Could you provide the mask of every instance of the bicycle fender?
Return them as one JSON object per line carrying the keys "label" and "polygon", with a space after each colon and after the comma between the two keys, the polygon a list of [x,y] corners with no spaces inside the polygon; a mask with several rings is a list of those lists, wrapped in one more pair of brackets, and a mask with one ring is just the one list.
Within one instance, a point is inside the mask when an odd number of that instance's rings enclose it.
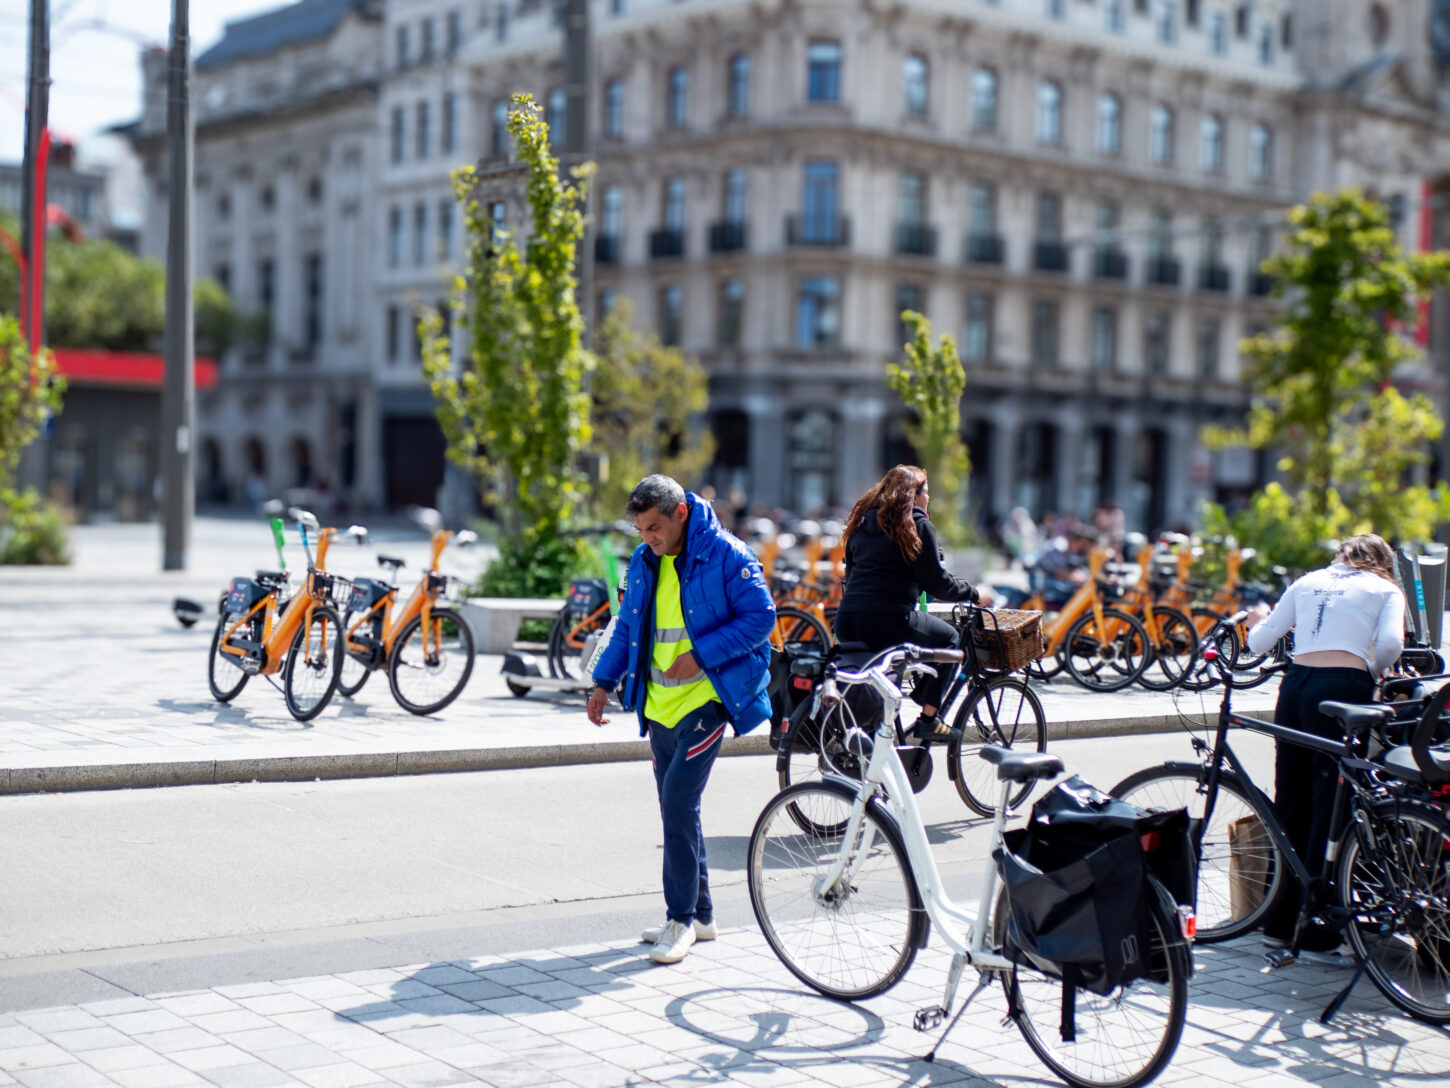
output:
{"label": "bicycle fender", "polygon": [[1178,907],[1172,896],[1161,882],[1150,874],[1145,874],[1148,885],[1165,915],[1164,920],[1168,933],[1168,943],[1170,948],[1180,948],[1184,950],[1187,967],[1187,977],[1191,979],[1195,972],[1195,963],[1191,944],[1183,935],[1178,922]]}
{"label": "bicycle fender", "polygon": [[[924,948],[928,941],[930,924],[898,820],[878,795],[870,800],[869,806],[880,819],[882,828],[898,851],[910,879],[909,885],[912,928],[908,938],[914,948]],[[844,798],[854,800],[858,792],[858,782],[844,776],[829,774],[822,777],[821,784]]]}

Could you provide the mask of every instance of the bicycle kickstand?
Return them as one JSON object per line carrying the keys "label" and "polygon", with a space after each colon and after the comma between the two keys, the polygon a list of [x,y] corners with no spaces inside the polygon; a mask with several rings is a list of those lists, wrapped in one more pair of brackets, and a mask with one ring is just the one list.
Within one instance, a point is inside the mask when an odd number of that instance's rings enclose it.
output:
{"label": "bicycle kickstand", "polygon": [[[963,970],[969,958],[965,952],[956,952],[953,957],[942,1005],[919,1010],[914,1017],[914,1028],[919,1031],[929,1031],[940,1025],[950,1012]],[[989,985],[989,976],[984,974],[978,984],[964,1000],[943,1031],[934,1046],[922,1059],[927,1062],[934,1062],[937,1051],[976,995]]]}

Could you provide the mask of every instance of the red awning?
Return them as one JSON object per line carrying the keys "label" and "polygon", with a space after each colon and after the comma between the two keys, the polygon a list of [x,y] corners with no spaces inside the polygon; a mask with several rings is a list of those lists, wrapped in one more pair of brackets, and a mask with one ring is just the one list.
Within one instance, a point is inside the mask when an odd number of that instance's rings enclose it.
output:
{"label": "red awning", "polygon": [[[151,389],[161,389],[164,370],[164,358],[159,354],[64,348],[54,348],[53,352],[59,372],[74,386],[108,386]],[[217,382],[217,365],[214,359],[196,358],[194,363],[196,389],[213,389]]]}

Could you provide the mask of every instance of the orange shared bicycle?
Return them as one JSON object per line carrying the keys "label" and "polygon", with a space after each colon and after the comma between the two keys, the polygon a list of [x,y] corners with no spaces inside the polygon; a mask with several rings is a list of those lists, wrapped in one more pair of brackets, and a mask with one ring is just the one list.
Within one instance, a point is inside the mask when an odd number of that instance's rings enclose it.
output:
{"label": "orange shared bicycle", "polygon": [[[319,527],[316,517],[305,510],[295,513],[309,567],[303,587],[285,603],[281,598],[288,584],[286,571],[258,571],[255,578],[236,577],[231,581],[213,637],[208,662],[208,684],[215,699],[226,704],[237,696],[252,676],[262,675],[275,685],[274,674],[282,672],[281,688],[289,712],[299,721],[309,721],[324,709],[337,688],[342,661],[341,644],[342,623],[337,606],[351,594],[352,583],[325,571],[327,551],[339,530]],[[317,551],[314,561],[308,533],[316,537]],[[355,525],[348,534],[366,534]]]}
{"label": "orange shared bicycle", "polygon": [[355,579],[345,619],[346,653],[338,690],[350,698],[360,690],[374,670],[386,669],[392,694],[400,706],[416,715],[427,715],[444,709],[462,693],[474,667],[475,643],[473,633],[458,611],[448,606],[461,580],[438,571],[441,555],[450,542],[463,547],[477,541],[472,531],[453,533],[438,527],[432,532],[430,564],[406,602],[396,611],[398,570],[406,564],[398,557],[378,555],[378,566],[389,569],[389,579]]}

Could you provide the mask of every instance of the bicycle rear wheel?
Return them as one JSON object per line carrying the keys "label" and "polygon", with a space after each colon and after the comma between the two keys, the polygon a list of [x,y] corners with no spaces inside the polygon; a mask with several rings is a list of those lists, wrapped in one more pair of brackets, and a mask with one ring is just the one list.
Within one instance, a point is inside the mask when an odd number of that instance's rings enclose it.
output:
{"label": "bicycle rear wheel", "polygon": [[[351,697],[357,694],[371,676],[373,669],[360,655],[349,649],[344,658],[337,692],[346,697]],[[356,634],[379,641],[381,632],[381,613],[373,612],[364,619],[364,614],[349,610],[343,618],[343,629],[349,640]]]}
{"label": "bicycle rear wheel", "polygon": [[1082,686],[1094,691],[1109,692],[1120,690],[1137,680],[1151,661],[1152,648],[1145,629],[1135,617],[1115,608],[1103,608],[1102,630],[1091,611],[1084,614],[1069,629],[1063,642],[1062,655],[1067,672]]}
{"label": "bicycle rear wheel", "polygon": [[[1063,985],[1061,979],[1025,959],[1012,973],[1003,976],[1010,1012],[1029,1047],[1054,1074],[1076,1088],[1133,1088],[1151,1081],[1169,1062],[1179,1042],[1185,1020],[1190,961],[1187,945],[1176,933],[1177,920],[1155,895],[1149,904],[1149,976],[1124,983],[1105,996],[1081,988],[1074,991],[1075,1038],[1068,1042],[1062,1039]],[[993,915],[992,935],[1004,954],[1012,955],[1012,942],[1007,932],[1008,903],[1005,886],[1001,888]]]}
{"label": "bicycle rear wheel", "polygon": [[1160,637],[1154,642],[1152,662],[1137,680],[1142,687],[1155,691],[1168,691],[1178,686],[1191,672],[1198,659],[1198,636],[1190,617],[1179,610],[1163,606],[1154,606],[1152,612]]}
{"label": "bicycle rear wheel", "polygon": [[[924,937],[924,912],[897,830],[872,804],[867,807],[855,840],[847,844],[845,832],[854,798],[849,790],[824,783],[802,783],[784,790],[767,804],[753,830],[748,847],[747,876],[753,910],[767,942],[783,964],[800,980],[823,994],[842,1000],[864,999],[884,992],[903,977]],[[847,853],[846,874],[832,889],[819,889],[844,849]],[[826,833],[805,832],[798,826],[797,813],[816,827],[833,829]]]}
{"label": "bicycle rear wheel", "polygon": [[787,643],[796,643],[808,648],[817,648],[823,653],[833,645],[832,634],[822,621],[809,611],[788,605],[777,607],[775,627],[770,637],[771,646],[782,650]]}
{"label": "bicycle rear wheel", "polygon": [[1442,811],[1430,805],[1391,800],[1373,807],[1368,825],[1376,841],[1370,844],[1364,831],[1357,829],[1342,842],[1336,883],[1342,905],[1352,914],[1346,929],[1354,949],[1374,983],[1392,1003],[1415,1018],[1433,1024],[1450,1024],[1450,871],[1450,822]]}
{"label": "bicycle rear wheel", "polygon": [[[962,731],[962,738],[948,746],[948,760],[959,796],[970,809],[982,816],[992,816],[999,788],[994,767],[980,758],[980,749],[985,745],[1041,752],[1046,748],[1045,712],[1037,695],[1022,678],[1004,674],[974,689],[958,713],[954,726]],[[1015,790],[1009,799],[1009,808],[1021,805],[1035,785],[1029,781]]]}
{"label": "bicycle rear wheel", "polygon": [[457,698],[470,678],[475,659],[475,646],[472,631],[459,614],[451,609],[432,607],[430,621],[431,629],[426,638],[421,615],[414,618],[400,632],[388,661],[388,676],[393,695],[401,707],[416,715],[426,715],[444,709]]}
{"label": "bicycle rear wheel", "polygon": [[[228,703],[238,695],[249,679],[249,675],[232,663],[241,660],[233,655],[224,653],[221,648],[222,638],[231,627],[237,624],[240,618],[240,614],[223,612],[219,617],[217,626],[212,639],[208,664],[208,684],[214,698],[223,703]],[[250,638],[256,621],[250,621],[240,629],[242,634]]]}
{"label": "bicycle rear wheel", "polygon": [[[1261,813],[1234,774],[1221,772],[1213,814],[1203,828],[1196,901],[1198,943],[1213,943],[1228,940],[1257,928],[1278,891],[1284,869],[1276,843],[1268,833]],[[1191,819],[1203,821],[1206,796],[1202,770],[1193,767],[1165,765],[1142,770],[1121,781],[1109,791],[1114,796],[1142,807],[1186,808]],[[1257,824],[1241,822],[1249,818],[1258,820]]]}

